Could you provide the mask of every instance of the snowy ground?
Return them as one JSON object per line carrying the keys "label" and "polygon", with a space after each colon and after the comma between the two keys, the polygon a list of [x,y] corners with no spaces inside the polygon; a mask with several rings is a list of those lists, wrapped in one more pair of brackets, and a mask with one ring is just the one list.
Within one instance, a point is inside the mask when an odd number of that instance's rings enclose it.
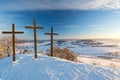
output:
{"label": "snowy ground", "polygon": [[[66,47],[70,49],[76,53],[82,55],[82,54],[85,55],[83,54],[88,55],[98,55],[105,54],[111,52],[120,52],[120,41],[103,40],[96,40],[89,42],[91,41],[86,41],[86,43],[83,39],[83,41],[77,40],[70,40],[63,42],[59,43],[56,41],[54,41],[54,46],[60,47],[62,48]],[[45,41],[37,44],[38,46],[38,52],[41,51],[46,52],[46,48],[47,50],[50,46],[50,41]],[[33,42],[26,42],[28,43],[17,44],[17,46],[24,46],[30,48],[30,49],[33,48],[33,44],[34,46]],[[104,43],[102,44],[97,44],[98,42],[100,43]]]}
{"label": "snowy ground", "polygon": [[120,69],[120,60],[116,59],[112,59],[111,61],[111,59],[101,58],[89,56],[84,56],[86,55],[82,56],[84,55],[80,56],[78,56],[78,62],[82,63],[91,64],[99,66],[103,66],[101,67],[105,66],[103,67],[109,67],[116,68]]}
{"label": "snowy ground", "polygon": [[[54,41],[54,46],[56,46],[62,48],[66,47],[73,51],[77,54],[79,55],[78,58],[78,62],[80,62],[90,64],[94,64],[96,65],[109,67],[110,66],[114,68],[119,68],[120,70],[120,41],[108,40],[70,40],[66,41]],[[42,51],[44,53],[46,52],[46,48],[47,50],[50,46],[50,41],[45,41],[37,44],[38,50],[38,52]],[[32,52],[34,47],[33,46],[34,44],[30,42],[30,43],[28,42],[23,44],[18,44],[17,46],[27,47],[27,48],[32,50]],[[119,54],[114,54],[117,53]],[[17,52],[19,52],[18,50]]]}
{"label": "snowy ground", "polygon": [[80,63],[76,63],[61,59],[48,57],[43,55],[39,55],[38,59],[37,60],[33,59],[33,55],[31,54],[18,54],[17,57],[17,61],[16,63],[12,63],[11,57],[8,57],[0,60],[0,80],[120,80],[120,71],[119,69],[115,69],[108,67],[103,67],[95,66],[87,64]]}
{"label": "snowy ground", "polygon": [[[14,63],[12,63],[12,57],[8,57],[6,58],[0,59],[0,80],[120,80],[120,41],[102,40],[93,41],[89,40],[87,41],[85,40],[81,41],[72,40],[68,41],[64,41],[61,43],[60,41],[60,45],[57,41],[54,42],[54,46],[56,46],[62,48],[66,47],[78,54],[78,61],[77,63],[68,61],[63,59],[53,58],[39,54],[39,57],[36,61],[33,57],[34,49],[33,44],[34,46],[33,42],[28,42],[16,45],[17,47],[16,51],[17,55],[17,61]],[[46,48],[47,50],[50,46],[50,42],[49,41],[45,41],[37,44],[37,51],[38,53],[42,51],[44,53],[46,52]],[[29,54],[19,54],[17,53],[22,53],[23,48],[24,49],[32,50],[33,51]]]}

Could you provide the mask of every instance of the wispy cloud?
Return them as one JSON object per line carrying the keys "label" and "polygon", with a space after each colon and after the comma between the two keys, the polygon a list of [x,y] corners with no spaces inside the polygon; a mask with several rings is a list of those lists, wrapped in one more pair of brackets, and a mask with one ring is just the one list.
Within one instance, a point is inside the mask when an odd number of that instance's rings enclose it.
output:
{"label": "wispy cloud", "polygon": [[[3,32],[1,31],[6,30],[8,25],[6,24],[0,24],[0,32]],[[0,33],[0,35],[1,35],[1,34]]]}
{"label": "wispy cloud", "polygon": [[0,27],[8,26],[6,24],[0,24]]}
{"label": "wispy cloud", "polygon": [[120,9],[120,0],[4,0],[6,1],[2,1],[0,4],[0,10],[47,10],[45,9],[50,10],[66,10],[70,9],[77,10],[91,10],[106,9]]}
{"label": "wispy cloud", "polygon": [[119,15],[120,17],[120,11],[118,10],[116,10],[112,12],[116,15]]}
{"label": "wispy cloud", "polygon": [[88,25],[89,28],[96,30],[102,30],[106,28],[102,25]]}

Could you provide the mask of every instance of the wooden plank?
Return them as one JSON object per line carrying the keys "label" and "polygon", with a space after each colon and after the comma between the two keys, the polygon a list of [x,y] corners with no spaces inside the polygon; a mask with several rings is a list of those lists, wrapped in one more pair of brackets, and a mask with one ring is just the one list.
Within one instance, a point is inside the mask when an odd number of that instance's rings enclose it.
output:
{"label": "wooden plank", "polygon": [[45,33],[45,35],[51,35],[51,33]]}
{"label": "wooden plank", "polygon": [[43,27],[39,27],[29,26],[25,26],[25,28],[34,29],[34,28],[39,29],[43,29]]}
{"label": "wooden plank", "polygon": [[3,30],[2,34],[12,34],[13,32],[6,31],[5,33]]}

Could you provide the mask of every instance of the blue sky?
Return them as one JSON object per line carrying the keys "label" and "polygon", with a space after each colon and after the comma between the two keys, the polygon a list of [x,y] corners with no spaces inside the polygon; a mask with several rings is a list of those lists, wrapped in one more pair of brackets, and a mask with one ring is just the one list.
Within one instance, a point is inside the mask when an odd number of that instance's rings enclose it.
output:
{"label": "blue sky", "polygon": [[[11,30],[11,24],[14,23],[15,23],[17,32],[18,31],[23,31],[25,32],[24,35],[17,35],[17,37],[25,39],[33,39],[33,30],[23,28],[25,27],[23,26],[32,25],[33,25],[33,19],[36,19],[37,21],[37,25],[39,26],[43,26],[44,28],[44,30],[38,30],[37,34],[39,40],[40,39],[49,39],[49,36],[44,35],[45,32],[50,32],[50,27],[52,26],[54,27],[54,31],[60,34],[60,35],[55,37],[55,38],[60,39],[84,39],[82,38],[88,39],[95,38],[93,39],[100,38],[106,38],[120,39],[120,0],[1,0],[0,3],[0,31],[6,31]],[[0,36],[3,36],[1,33]]]}

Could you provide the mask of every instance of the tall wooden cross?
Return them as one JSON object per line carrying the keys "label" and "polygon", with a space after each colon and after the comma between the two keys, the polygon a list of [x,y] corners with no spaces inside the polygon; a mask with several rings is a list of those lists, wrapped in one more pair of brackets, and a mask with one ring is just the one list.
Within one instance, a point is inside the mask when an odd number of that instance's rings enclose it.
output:
{"label": "tall wooden cross", "polygon": [[33,26],[25,26],[25,28],[33,29],[34,31],[34,55],[35,53],[34,58],[37,58],[37,36],[36,38],[37,34],[36,30],[39,29],[43,29],[43,27],[37,27],[36,24],[36,20],[34,18],[34,21]]}
{"label": "tall wooden cross", "polygon": [[15,34],[23,34],[24,32],[19,31],[15,31],[15,26],[16,25],[12,24],[12,31],[3,31],[2,34],[12,34],[12,43],[13,55],[13,63],[16,59],[15,54]]}
{"label": "tall wooden cross", "polygon": [[53,35],[60,35],[58,34],[53,32],[53,27],[51,27],[51,32],[49,33],[45,33],[45,35],[50,35],[51,37],[51,56],[53,56]]}

